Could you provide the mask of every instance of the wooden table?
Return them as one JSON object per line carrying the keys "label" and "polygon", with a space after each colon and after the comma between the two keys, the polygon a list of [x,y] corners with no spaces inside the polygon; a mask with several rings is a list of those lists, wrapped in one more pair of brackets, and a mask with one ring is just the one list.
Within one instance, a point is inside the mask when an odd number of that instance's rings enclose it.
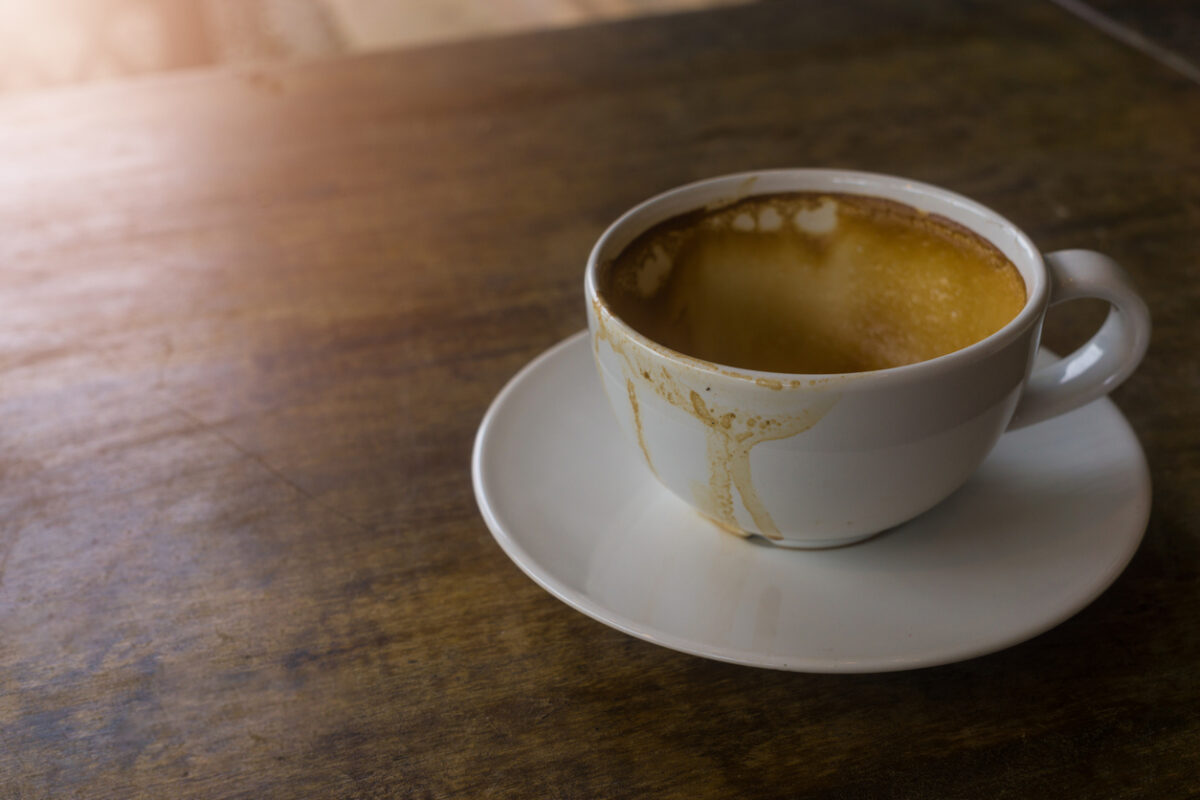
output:
{"label": "wooden table", "polygon": [[[0,100],[0,796],[6,798],[747,797],[1181,797],[1200,793],[1200,433],[1197,411],[1200,287],[1200,86],[1047,3],[774,3],[298,66],[197,73]],[[635,640],[575,612],[528,581],[495,544],[474,504],[468,468],[473,433],[495,392],[532,356],[582,327],[581,268],[594,237],[620,212],[646,196],[689,180],[758,166],[847,166],[924,178],[977,198],[1023,225],[1043,248],[1090,247],[1111,253],[1134,275],[1155,313],[1155,339],[1141,370],[1113,395],[1144,443],[1154,479],[1154,510],[1144,543],[1125,575],[1087,610],[1033,641],[965,663],[908,672],[850,677],[773,672],[712,662]],[[1046,338],[1059,350],[1082,338],[1098,318],[1087,308],[1061,313]]]}

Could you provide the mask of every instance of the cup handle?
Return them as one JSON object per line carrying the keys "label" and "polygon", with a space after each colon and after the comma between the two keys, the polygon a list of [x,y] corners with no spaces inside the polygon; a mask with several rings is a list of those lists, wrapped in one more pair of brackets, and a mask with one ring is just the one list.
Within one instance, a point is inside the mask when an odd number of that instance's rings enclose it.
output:
{"label": "cup handle", "polygon": [[1149,310],[1123,269],[1109,257],[1090,250],[1065,250],[1045,255],[1045,261],[1051,285],[1050,306],[1076,298],[1092,297],[1106,300],[1112,307],[1104,323],[1095,335],[1073,353],[1034,372],[1028,379],[1008,429],[1021,428],[1077,408],[1110,392],[1127,378],[1140,363],[1148,347],[1151,327]]}

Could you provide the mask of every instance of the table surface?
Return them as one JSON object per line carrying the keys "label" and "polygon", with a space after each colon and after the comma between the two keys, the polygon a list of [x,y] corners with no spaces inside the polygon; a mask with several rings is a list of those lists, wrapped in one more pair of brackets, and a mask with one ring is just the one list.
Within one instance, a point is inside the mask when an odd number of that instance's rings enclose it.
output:
{"label": "table surface", "polygon": [[[7,798],[260,797],[1179,797],[1200,794],[1200,372],[1195,314],[1200,305],[1200,85],[1049,3],[853,3],[766,4],[326,62],[197,73],[0,99],[0,477],[0,795]],[[1033,640],[989,656],[938,668],[878,675],[802,675],[716,663],[635,640],[575,612],[534,585],[501,553],[475,508],[468,467],[473,435],[493,395],[527,360],[584,325],[581,268],[592,241],[618,213],[646,196],[692,179],[762,166],[837,166],[903,174],[967,193],[1019,223],[1044,250],[1073,246],[1104,250],[1126,265],[1148,300],[1157,327],[1145,364],[1113,397],[1144,443],[1155,488],[1146,540],[1122,578],[1081,614]],[[1046,340],[1060,350],[1085,337],[1099,313],[1085,304],[1054,315]]]}

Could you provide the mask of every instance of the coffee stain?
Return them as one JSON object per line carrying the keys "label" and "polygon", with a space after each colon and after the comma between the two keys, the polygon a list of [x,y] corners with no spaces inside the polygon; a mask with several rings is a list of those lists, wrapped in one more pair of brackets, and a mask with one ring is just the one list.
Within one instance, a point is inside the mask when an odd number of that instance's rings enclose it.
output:
{"label": "coffee stain", "polygon": [[751,195],[760,176],[753,175],[746,178],[738,184],[732,195],[715,198],[704,205],[704,211],[718,211],[737,204],[741,202]]}
{"label": "coffee stain", "polygon": [[594,298],[591,301],[592,310],[596,323],[595,329],[592,333],[592,342],[594,354],[598,356],[600,343],[606,340],[613,348],[615,352],[617,349],[616,344],[606,324],[603,306],[599,300]]}
{"label": "coffee stain", "polygon": [[723,210],[693,211],[659,222],[637,236],[607,263],[600,283],[606,304],[628,326],[661,345],[710,361],[773,374],[840,374],[884,370],[930,359],[964,347],[1000,329],[1025,305],[1019,272],[998,249],[968,230],[922,217],[914,208],[877,198],[809,193],[782,193],[751,197]]}
{"label": "coffee stain", "polygon": [[[748,538],[754,534],[736,526],[732,526],[717,518],[709,515],[701,511],[696,512],[707,521],[711,523],[725,532],[741,538]],[[702,487],[702,484],[693,484],[692,490],[694,495],[697,487]]]}
{"label": "coffee stain", "polygon": [[[750,461],[751,452],[760,443],[790,438],[808,430],[818,423],[839,398],[835,393],[817,398],[811,406],[797,413],[771,416],[754,415],[706,401],[697,390],[683,385],[665,367],[647,363],[608,330],[606,309],[597,301],[593,301],[596,322],[592,347],[598,356],[600,343],[605,340],[625,364],[625,380],[639,446],[647,463],[657,475],[644,435],[635,381],[648,387],[669,404],[687,413],[705,426],[708,485],[696,481],[690,486],[694,502],[703,514],[723,529],[744,537],[750,533],[737,519],[734,498],[736,492],[758,532],[769,539],[783,539],[782,534],[762,500],[754,484]],[[775,392],[784,389],[783,382],[760,377],[754,383]],[[789,386],[812,385],[809,381],[788,381]]]}
{"label": "coffee stain", "polygon": [[656,477],[658,476],[645,441],[638,400],[635,386],[632,379],[626,378],[626,384],[627,392],[631,406],[638,444],[641,450],[647,464]]}
{"label": "coffee stain", "polygon": [[832,404],[832,400],[798,414],[764,419],[754,416],[741,420],[736,413],[705,402],[696,391],[690,390],[689,397],[690,413],[706,426],[706,453],[709,464],[709,482],[707,487],[692,486],[697,504],[726,526],[741,528],[736,519],[734,497],[736,491],[759,533],[769,538],[780,539],[782,535],[755,488],[749,457],[753,448],[764,442],[785,439],[807,431],[817,423]]}

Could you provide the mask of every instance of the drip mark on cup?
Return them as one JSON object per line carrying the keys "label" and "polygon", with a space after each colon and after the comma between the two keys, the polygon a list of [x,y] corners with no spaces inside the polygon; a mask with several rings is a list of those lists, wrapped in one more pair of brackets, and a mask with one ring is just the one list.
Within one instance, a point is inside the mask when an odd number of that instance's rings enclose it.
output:
{"label": "drip mark on cup", "polygon": [[627,392],[631,406],[637,441],[646,462],[650,469],[657,477],[657,473],[645,441],[638,400],[635,386],[632,379],[626,378],[626,384]]}
{"label": "drip mark on cup", "polygon": [[760,534],[773,539],[783,538],[754,485],[750,461],[751,450],[761,442],[785,439],[807,431],[819,421],[837,399],[827,397],[822,405],[793,416],[782,416],[765,419],[757,416],[743,417],[743,421],[736,426],[737,415],[733,412],[720,413],[706,405],[698,393],[692,390],[690,398],[693,413],[706,427],[706,445],[709,474],[709,485],[692,484],[695,502],[710,516],[718,520],[722,527],[743,528],[737,521],[734,506],[734,489]]}
{"label": "drip mark on cup", "polygon": [[[623,362],[623,374],[637,442],[648,466],[658,476],[644,432],[637,384],[642,383],[669,404],[685,412],[705,426],[708,485],[693,480],[690,488],[696,506],[721,528],[747,535],[746,527],[738,522],[734,500],[735,491],[758,533],[772,539],[784,538],[754,486],[749,457],[754,447],[764,442],[786,439],[804,432],[816,425],[838,399],[837,394],[828,394],[798,413],[779,415],[756,415],[707,403],[698,391],[683,384],[663,365],[652,365],[642,360],[642,355],[608,330],[603,312],[597,303],[593,346],[598,354],[600,342],[607,341],[614,354]],[[783,390],[783,384],[773,379],[757,378],[753,383],[774,393]]]}

